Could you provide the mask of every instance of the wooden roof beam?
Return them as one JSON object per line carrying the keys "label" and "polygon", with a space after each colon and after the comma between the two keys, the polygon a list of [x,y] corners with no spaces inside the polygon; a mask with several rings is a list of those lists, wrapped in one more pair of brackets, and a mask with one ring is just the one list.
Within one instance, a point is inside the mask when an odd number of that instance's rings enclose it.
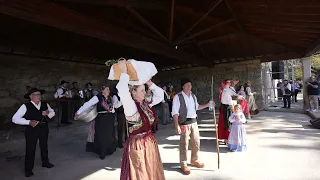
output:
{"label": "wooden roof beam", "polygon": [[145,25],[148,27],[155,33],[160,37],[167,42],[169,40],[161,34],[153,25],[144,18],[136,11],[131,7],[129,6],[131,5],[127,5],[125,6],[126,10],[127,10],[132,14],[140,21]]}
{"label": "wooden roof beam", "polygon": [[201,62],[205,62],[206,60],[197,56],[192,55],[175,49],[162,43],[156,41],[140,35],[134,34],[123,29],[114,27],[110,25],[106,25],[96,21],[86,16],[57,5],[53,3],[36,0],[28,0],[28,2],[21,0],[12,0],[10,1],[1,1],[0,8],[0,12],[14,17],[38,23],[79,34],[96,38],[106,41],[142,50],[148,52],[166,56],[166,57],[173,58],[188,62],[192,62],[196,61]]}
{"label": "wooden roof beam", "polygon": [[218,0],[212,4],[210,9],[194,24],[187,30],[177,39],[181,40],[183,38],[193,29],[203,20],[219,5],[223,0]]}
{"label": "wooden roof beam", "polygon": [[241,33],[233,33],[229,34],[216,37],[209,39],[204,40],[197,42],[201,45],[202,44],[211,43],[222,40],[227,39],[238,37],[242,35]]}
{"label": "wooden roof beam", "polygon": [[182,40],[176,42],[175,44],[180,44],[194,38],[206,33],[218,28],[230,23],[236,20],[232,18],[233,19],[226,20],[219,23],[211,26],[211,27],[205,29],[191,35],[183,39],[180,39]]}
{"label": "wooden roof beam", "polygon": [[307,49],[304,55],[306,57],[310,56],[320,51],[320,37],[315,41],[313,41],[315,42],[311,44]]}
{"label": "wooden roof beam", "polygon": [[242,33],[243,31],[244,33],[244,29],[238,18],[238,17],[234,11],[232,6],[230,2],[228,1],[230,0],[224,0],[224,1],[232,15],[236,22],[238,27]]}
{"label": "wooden roof beam", "polygon": [[174,12],[175,6],[175,0],[172,0],[171,9],[170,25],[169,40],[170,44],[172,42],[173,34],[174,19],[174,14],[175,10]]}
{"label": "wooden roof beam", "polygon": [[123,7],[127,4],[123,1],[119,0],[54,0],[54,2],[65,2],[70,3],[81,4],[98,5],[113,6],[122,7]]}

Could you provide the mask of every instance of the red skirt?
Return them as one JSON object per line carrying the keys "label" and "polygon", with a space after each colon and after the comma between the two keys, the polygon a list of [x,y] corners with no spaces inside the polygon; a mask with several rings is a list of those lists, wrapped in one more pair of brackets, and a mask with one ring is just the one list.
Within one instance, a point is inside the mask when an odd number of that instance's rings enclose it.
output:
{"label": "red skirt", "polygon": [[228,123],[229,123],[228,119],[231,113],[231,111],[229,105],[226,105],[222,104],[220,108],[219,120],[218,125],[218,139],[220,139],[227,140],[229,136],[230,131],[229,128]]}
{"label": "red skirt", "polygon": [[242,110],[245,115],[249,114],[249,106],[247,100],[243,99],[244,100],[241,100],[240,104],[242,108]]}

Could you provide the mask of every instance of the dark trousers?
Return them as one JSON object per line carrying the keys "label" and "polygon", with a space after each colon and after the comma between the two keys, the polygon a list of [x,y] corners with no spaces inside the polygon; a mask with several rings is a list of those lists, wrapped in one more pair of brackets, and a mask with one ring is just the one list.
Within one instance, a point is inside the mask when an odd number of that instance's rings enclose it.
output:
{"label": "dark trousers", "polygon": [[38,139],[39,139],[39,144],[41,151],[41,157],[42,163],[47,163],[49,162],[48,155],[48,145],[47,140],[48,142],[48,137],[49,129],[47,124],[40,124],[40,123],[35,127],[28,126],[25,131],[26,146],[25,163],[25,171],[28,172],[33,170],[34,164],[35,155],[36,147]]}
{"label": "dark trousers", "polygon": [[117,132],[118,136],[118,145],[122,144],[123,142],[123,135],[125,140],[127,139],[127,131],[126,120],[125,115],[121,113],[117,113],[117,119],[118,123],[117,128],[118,134]]}
{"label": "dark trousers", "polygon": [[291,106],[291,95],[284,95],[283,99],[284,105],[284,107],[286,107],[290,108]]}
{"label": "dark trousers", "polygon": [[81,106],[81,99],[73,99],[71,100],[71,104],[70,115],[71,113],[70,118],[71,116],[72,120],[75,114],[79,109]]}
{"label": "dark trousers", "polygon": [[69,106],[68,102],[60,102],[62,113],[61,119],[61,123],[65,124],[68,123],[68,112]]}
{"label": "dark trousers", "polygon": [[294,92],[294,99],[296,103],[297,101],[297,96],[299,92],[299,90],[297,88]]}

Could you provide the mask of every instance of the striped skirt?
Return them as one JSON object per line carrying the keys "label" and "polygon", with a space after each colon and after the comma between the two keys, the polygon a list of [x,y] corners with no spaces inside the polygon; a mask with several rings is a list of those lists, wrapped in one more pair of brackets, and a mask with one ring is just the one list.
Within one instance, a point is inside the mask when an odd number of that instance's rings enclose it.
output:
{"label": "striped skirt", "polygon": [[135,135],[126,140],[125,149],[123,153],[121,171],[121,175],[120,180],[165,180],[164,172],[162,163],[159,151],[157,142],[155,138],[152,133],[145,133],[143,134]]}

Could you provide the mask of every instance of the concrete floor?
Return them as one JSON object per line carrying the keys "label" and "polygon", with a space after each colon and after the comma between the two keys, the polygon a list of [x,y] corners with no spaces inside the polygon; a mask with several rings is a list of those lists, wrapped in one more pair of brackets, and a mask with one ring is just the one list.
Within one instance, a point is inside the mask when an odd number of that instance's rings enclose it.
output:
{"label": "concrete floor", "polygon": [[[262,112],[246,125],[248,136],[248,151],[243,153],[237,153],[229,152],[225,146],[220,147],[221,168],[217,169],[217,158],[214,127],[211,114],[207,112],[200,112],[200,119],[199,124],[201,136],[201,149],[200,158],[207,166],[203,169],[192,168],[192,173],[188,176],[181,174],[178,164],[179,160],[178,146],[179,142],[179,137],[175,135],[172,125],[162,126],[156,136],[158,140],[166,177],[167,180],[285,180],[320,180],[320,172],[318,169],[320,165],[320,130],[309,127],[309,117],[303,114],[276,112]],[[24,178],[23,169],[24,140],[20,138],[0,144],[0,180],[19,180],[23,179],[38,180],[46,179],[51,180],[119,180],[122,150],[117,150],[112,156],[108,156],[105,160],[101,160],[94,154],[85,152],[86,130],[86,124],[79,122],[70,126],[64,127],[58,130],[54,129],[51,130],[49,143],[49,154],[51,162],[56,166],[52,169],[48,169],[42,168],[38,149],[34,170],[35,176],[28,178]]]}

